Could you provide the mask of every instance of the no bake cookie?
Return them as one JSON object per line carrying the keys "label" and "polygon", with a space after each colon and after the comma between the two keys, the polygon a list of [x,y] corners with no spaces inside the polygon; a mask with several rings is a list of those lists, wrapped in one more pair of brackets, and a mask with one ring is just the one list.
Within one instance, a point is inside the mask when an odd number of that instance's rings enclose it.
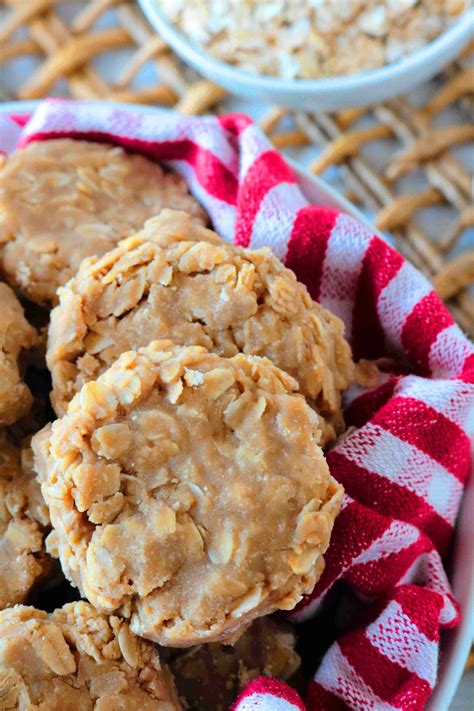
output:
{"label": "no bake cookie", "polygon": [[0,431],[0,609],[24,601],[32,589],[52,571],[52,561],[45,552],[44,541],[45,534],[49,527],[49,515],[41,494],[40,487],[33,475],[27,461],[28,451],[23,452],[23,465],[21,450],[9,441],[5,431]]}
{"label": "no bake cookie", "polygon": [[[131,628],[135,633],[168,646],[187,646],[206,641],[234,641],[253,619],[279,609],[292,609],[304,594],[311,591],[324,566],[323,557],[342,498],[342,487],[331,477],[319,443],[321,419],[295,391],[298,383],[266,359],[241,354],[225,359],[198,346],[179,347],[162,340],[137,351],[126,352],[97,380],[86,383],[70,403],[67,415],[40,432],[33,440],[35,463],[54,528],[49,549],[59,555],[65,574],[97,608],[131,617]],[[183,251],[183,263],[197,264],[204,242],[195,252]]]}
{"label": "no bake cookie", "polygon": [[37,711],[176,711],[180,709],[171,675],[166,667],[162,667],[156,647],[131,635],[127,622],[114,617],[108,618],[83,601],[66,605],[50,614],[32,607],[18,606],[0,613],[0,710]]}
{"label": "no bake cookie", "polygon": [[185,181],[176,174],[164,172],[158,164],[136,154],[128,154],[120,148],[105,144],[69,139],[55,139],[33,143],[9,156],[0,171],[0,266],[9,282],[38,304],[56,302],[56,288],[63,284],[74,274],[83,258],[107,252],[120,240],[140,228],[147,219],[166,207],[184,209],[198,219],[205,220],[204,212],[189,192]]}
{"label": "no bake cookie", "polygon": [[6,284],[0,283],[0,427],[12,424],[27,413],[32,403],[32,397],[29,389],[23,381],[19,360],[23,351],[30,349],[38,342],[37,334],[35,330],[26,319],[21,305],[14,293]]}
{"label": "no bake cookie", "polygon": [[95,379],[125,351],[147,345],[152,339],[169,338],[178,344],[202,346],[227,358],[240,352],[267,357],[297,380],[301,393],[310,399],[324,420],[323,442],[330,440],[344,428],[339,395],[348,385],[352,376],[351,351],[344,338],[342,322],[310,298],[306,288],[268,249],[250,250],[230,245],[182,212],[163,210],[160,215],[148,221],[141,232],[123,241],[113,250],[99,259],[85,260],[75,278],[59,291],[59,304],[52,312],[46,360],[53,379],[52,401],[57,414],[64,414],[69,401],[85,382]]}

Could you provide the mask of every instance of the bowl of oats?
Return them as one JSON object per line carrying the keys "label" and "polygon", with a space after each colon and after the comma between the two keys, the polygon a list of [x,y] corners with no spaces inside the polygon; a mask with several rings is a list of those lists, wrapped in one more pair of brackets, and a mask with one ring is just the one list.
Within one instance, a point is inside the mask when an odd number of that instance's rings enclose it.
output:
{"label": "bowl of oats", "polygon": [[238,96],[275,103],[293,108],[330,110],[365,105],[382,101],[410,89],[433,76],[460,53],[472,35],[474,16],[468,0],[270,0],[266,2],[231,0],[138,0],[144,13],[157,31],[179,56],[201,74]]}

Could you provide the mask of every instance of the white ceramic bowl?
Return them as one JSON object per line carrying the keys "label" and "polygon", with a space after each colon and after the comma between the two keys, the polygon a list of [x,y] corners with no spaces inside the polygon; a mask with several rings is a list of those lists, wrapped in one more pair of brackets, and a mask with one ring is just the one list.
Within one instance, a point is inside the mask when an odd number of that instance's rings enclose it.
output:
{"label": "white ceramic bowl", "polygon": [[[474,636],[474,479],[472,475],[467,486],[457,524],[450,566],[451,572],[450,579],[454,593],[462,612],[462,622],[456,629],[448,631],[444,636],[441,653],[442,659],[438,683],[425,711],[447,711],[462,674]],[[293,162],[289,161],[297,176],[299,185],[310,203],[322,205],[344,211],[366,224],[374,232],[378,232],[352,204],[319,178],[300,168]],[[31,113],[39,102],[15,102],[0,104],[0,114],[16,114]],[[148,113],[152,109],[148,106],[144,107]],[[140,111],[141,106],[135,106],[136,110]]]}
{"label": "white ceramic bowl", "polygon": [[165,16],[159,5],[159,0],[138,0],[143,11],[154,28],[181,58],[204,76],[220,85],[233,94],[250,99],[267,102],[295,109],[333,110],[370,104],[386,100],[400,93],[405,93],[418,84],[432,77],[459,54],[472,36],[474,27],[474,10],[468,10],[449,28],[435,40],[398,62],[377,69],[348,76],[311,80],[288,80],[252,74],[215,59],[179,31]]}

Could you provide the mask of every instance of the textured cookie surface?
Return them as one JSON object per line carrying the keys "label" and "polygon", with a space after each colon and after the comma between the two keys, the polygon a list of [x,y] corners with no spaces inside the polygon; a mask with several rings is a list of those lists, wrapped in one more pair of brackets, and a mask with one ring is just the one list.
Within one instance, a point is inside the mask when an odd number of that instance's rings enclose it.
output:
{"label": "textured cookie surface", "polygon": [[265,617],[254,621],[250,627],[238,641],[232,646],[213,643],[193,647],[170,661],[170,667],[173,674],[179,695],[185,699],[186,708],[198,711],[228,711],[242,689],[252,680],[261,676],[268,676],[286,681],[294,675],[300,664],[300,659],[295,650],[295,636],[290,626],[275,622],[271,617]]}
{"label": "textured cookie surface", "polygon": [[26,466],[22,467],[20,450],[7,440],[5,432],[0,432],[0,609],[24,601],[32,588],[36,584],[49,573],[52,567],[52,561],[46,554],[44,546],[45,531],[49,526],[49,518],[47,508],[42,498],[39,485]]}
{"label": "textured cookie surface", "polygon": [[22,381],[18,359],[23,350],[32,348],[37,343],[37,335],[35,329],[29,324],[24,315],[23,308],[12,290],[6,284],[0,283],[0,426],[10,425],[26,414],[32,403],[32,396],[26,384]]}
{"label": "textured cookie surface", "polygon": [[59,554],[64,572],[93,604],[106,611],[117,610],[132,617],[133,631],[169,646],[188,646],[199,642],[237,639],[252,619],[279,609],[290,609],[311,589],[321,572],[333,522],[341,502],[342,488],[332,479],[320,446],[319,418],[301,395],[293,394],[297,382],[266,359],[239,354],[230,359],[211,354],[202,347],[176,347],[169,341],[158,341],[137,352],[126,352],[96,381],[87,382],[69,405],[68,414],[34,437],[35,464],[54,527],[50,545]]}
{"label": "textured cookie surface", "polygon": [[267,357],[298,380],[301,393],[310,398],[327,423],[323,438],[329,441],[343,426],[339,393],[347,387],[352,373],[350,348],[344,339],[342,322],[312,300],[306,290],[269,250],[247,250],[226,244],[216,234],[196,223],[183,213],[165,209],[158,217],[148,221],[143,231],[128,239],[102,258],[85,262],[77,275],[60,293],[60,304],[52,313],[47,359],[53,380],[53,405],[59,414],[64,413],[68,402],[84,382],[94,379],[124,351],[147,345],[152,339],[169,338],[179,344],[204,346],[209,350],[228,357],[240,352]]}
{"label": "textured cookie surface", "polygon": [[156,164],[140,156],[127,154],[120,148],[109,145],[69,139],[59,139],[33,143],[11,155],[0,172],[0,263],[9,283],[23,291],[28,298],[39,303],[55,302],[57,287],[63,284],[74,274],[83,258],[108,251],[121,239],[141,228],[145,221],[165,207],[183,209],[204,220],[204,213],[187,189],[185,181],[175,174],[166,173]]}
{"label": "textured cookie surface", "polygon": [[172,678],[166,667],[162,668],[156,647],[132,635],[126,622],[100,614],[88,603],[81,601],[66,605],[50,614],[32,607],[18,606],[0,613],[0,706],[1,710],[32,711],[174,711],[179,710]]}

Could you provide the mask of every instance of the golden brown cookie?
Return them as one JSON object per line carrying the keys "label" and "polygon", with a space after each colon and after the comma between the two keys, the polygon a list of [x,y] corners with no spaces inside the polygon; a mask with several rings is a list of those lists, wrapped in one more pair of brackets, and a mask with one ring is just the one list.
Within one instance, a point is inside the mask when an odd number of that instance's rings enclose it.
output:
{"label": "golden brown cookie", "polygon": [[[53,562],[45,552],[44,539],[46,532],[50,527],[48,511],[42,497],[39,484],[31,472],[27,461],[21,462],[21,450],[8,441],[5,431],[0,431],[0,609],[25,601],[32,588],[47,577],[53,567]],[[26,449],[23,453],[24,458],[29,457]]]}
{"label": "golden brown cookie", "polygon": [[170,666],[180,696],[185,700],[186,708],[198,711],[228,711],[242,689],[252,680],[262,675],[276,678],[286,681],[294,675],[300,664],[300,659],[295,650],[295,636],[290,626],[276,622],[267,616],[254,621],[250,627],[238,641],[232,646],[213,643],[194,647],[170,661]]}
{"label": "golden brown cookie", "polygon": [[6,284],[0,283],[0,426],[10,425],[27,413],[32,403],[32,397],[27,385],[23,382],[18,361],[23,350],[32,348],[37,343],[37,335],[35,329],[29,324],[24,315],[23,308],[12,290]]}
{"label": "golden brown cookie", "polygon": [[319,441],[319,417],[295,391],[297,382],[266,359],[239,354],[230,359],[211,354],[202,347],[177,347],[169,341],[157,341],[136,352],[126,352],[96,381],[87,382],[69,405],[68,414],[40,432],[33,440],[35,463],[54,529],[50,548],[58,552],[65,574],[97,608],[132,616],[132,631],[168,646],[188,646],[205,641],[236,640],[253,619],[279,609],[292,609],[304,594],[311,591],[323,568],[323,557],[342,498],[342,487],[331,478]]}
{"label": "golden brown cookie", "polygon": [[179,707],[171,674],[167,668],[161,666],[156,647],[132,635],[127,622],[100,614],[88,603],[81,601],[66,605],[50,614],[32,607],[18,606],[0,613],[0,709],[61,711],[178,711]]}
{"label": "golden brown cookie", "polygon": [[204,212],[189,192],[185,181],[176,174],[164,172],[159,165],[141,156],[127,154],[123,149],[104,144],[68,139],[59,139],[33,143],[9,156],[0,172],[0,264],[9,282],[36,303],[56,302],[56,289],[74,274],[83,258],[97,254],[103,254],[115,246],[119,240],[141,228],[144,222],[165,207],[184,209],[205,222]]}
{"label": "golden brown cookie", "polygon": [[248,250],[227,244],[211,231],[194,222],[184,213],[164,210],[159,216],[148,221],[143,231],[128,239],[102,258],[89,260],[83,264],[77,276],[59,291],[60,303],[52,313],[47,358],[53,381],[52,403],[58,414],[64,414],[68,402],[84,383],[97,377],[124,351],[144,346],[156,338],[171,338],[176,344],[200,345],[227,358],[241,352],[267,357],[297,380],[302,393],[314,403],[318,412],[327,420],[324,441],[332,440],[343,424],[339,393],[348,386],[352,373],[351,350],[344,339],[342,322],[310,298],[308,292],[268,249]]}

